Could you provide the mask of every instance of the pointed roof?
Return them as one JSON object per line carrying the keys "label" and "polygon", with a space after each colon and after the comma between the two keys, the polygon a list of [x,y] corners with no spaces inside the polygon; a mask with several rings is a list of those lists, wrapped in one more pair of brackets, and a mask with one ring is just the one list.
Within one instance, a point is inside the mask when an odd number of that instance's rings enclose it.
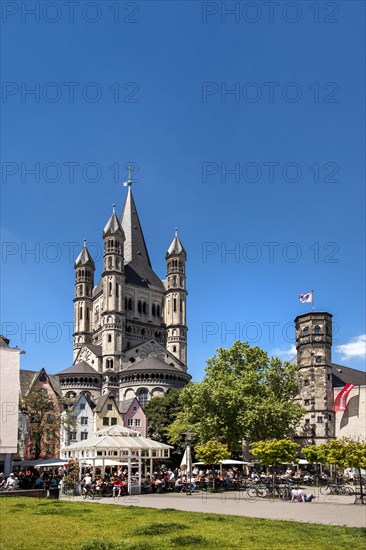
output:
{"label": "pointed roof", "polygon": [[164,291],[164,286],[161,280],[153,271],[142,229],[136,207],[131,188],[129,185],[128,192],[120,220],[126,239],[124,247],[125,267],[126,282],[137,286],[154,287]]}
{"label": "pointed roof", "polygon": [[82,250],[76,260],[74,266],[75,268],[81,265],[85,265],[89,264],[92,268],[94,271],[95,269],[95,265],[91,255],[90,254],[86,246],[86,242],[84,239],[84,245]]}
{"label": "pointed roof", "polygon": [[185,259],[187,257],[186,252],[178,236],[178,231],[176,228],[175,233],[175,235],[166,255],[166,259],[171,256],[176,255],[180,255],[184,256]]}
{"label": "pointed roof", "polygon": [[125,237],[124,232],[118,219],[115,213],[115,205],[113,205],[113,211],[103,231],[103,238],[104,238],[108,235],[120,234],[124,239]]}

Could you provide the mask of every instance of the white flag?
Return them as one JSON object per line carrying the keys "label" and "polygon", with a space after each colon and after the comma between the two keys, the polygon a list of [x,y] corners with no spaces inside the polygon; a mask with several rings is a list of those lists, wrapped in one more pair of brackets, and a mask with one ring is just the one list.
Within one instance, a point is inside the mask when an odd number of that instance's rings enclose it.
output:
{"label": "white flag", "polygon": [[305,303],[312,303],[313,301],[313,291],[311,291],[309,292],[300,294],[299,297],[300,302]]}

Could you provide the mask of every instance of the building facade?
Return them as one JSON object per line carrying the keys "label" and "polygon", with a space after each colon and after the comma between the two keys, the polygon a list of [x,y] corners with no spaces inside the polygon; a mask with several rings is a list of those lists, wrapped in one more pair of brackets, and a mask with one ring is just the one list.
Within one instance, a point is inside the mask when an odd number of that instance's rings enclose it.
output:
{"label": "building facade", "polygon": [[121,217],[117,217],[114,209],[104,228],[103,235],[103,271],[99,280],[95,285],[95,263],[85,243],[75,263],[74,328],[74,361],[72,366],[58,373],[63,397],[74,399],[87,390],[94,401],[103,395],[112,393],[118,402],[130,399],[137,398],[142,406],[153,397],[163,395],[171,388],[182,388],[191,378],[187,371],[186,270],[186,252],[176,232],[166,254],[166,280],[161,280],[153,271],[132,192],[129,181],[128,191]]}
{"label": "building facade", "polygon": [[[364,405],[365,401],[366,373],[337,364],[332,363],[332,315],[326,312],[312,312],[297,316],[295,320],[297,357],[293,360],[298,366],[299,384],[300,391],[297,401],[305,408],[306,412],[298,431],[296,439],[303,446],[325,443],[334,438],[349,437],[356,439],[366,439],[366,415]],[[351,394],[344,412],[334,412],[334,400],[340,390],[349,382],[355,386]]]}
{"label": "building facade", "polygon": [[3,471],[7,476],[11,471],[13,458],[17,453],[19,401],[20,381],[20,357],[22,350],[10,347],[10,340],[0,335],[0,440],[0,471]]}

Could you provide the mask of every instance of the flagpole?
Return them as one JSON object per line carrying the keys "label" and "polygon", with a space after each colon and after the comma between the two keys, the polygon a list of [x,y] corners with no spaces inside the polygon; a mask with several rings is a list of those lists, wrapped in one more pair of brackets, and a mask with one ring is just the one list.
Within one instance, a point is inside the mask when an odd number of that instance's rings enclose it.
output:
{"label": "flagpole", "polygon": [[314,313],[314,290],[312,290],[312,310]]}

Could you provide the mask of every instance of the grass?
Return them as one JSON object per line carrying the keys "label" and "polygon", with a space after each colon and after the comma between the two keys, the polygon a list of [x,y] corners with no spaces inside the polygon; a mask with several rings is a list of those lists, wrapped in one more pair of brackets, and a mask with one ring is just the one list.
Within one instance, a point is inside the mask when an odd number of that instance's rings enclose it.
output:
{"label": "grass", "polygon": [[7,550],[115,550],[147,550],[183,548],[196,549],[235,549],[272,550],[285,549],[292,546],[301,549],[323,550],[364,549],[365,533],[364,529],[342,527],[209,514],[178,511],[170,509],[162,510],[114,505],[101,505],[83,502],[49,501],[18,497],[0,499],[0,550]]}

